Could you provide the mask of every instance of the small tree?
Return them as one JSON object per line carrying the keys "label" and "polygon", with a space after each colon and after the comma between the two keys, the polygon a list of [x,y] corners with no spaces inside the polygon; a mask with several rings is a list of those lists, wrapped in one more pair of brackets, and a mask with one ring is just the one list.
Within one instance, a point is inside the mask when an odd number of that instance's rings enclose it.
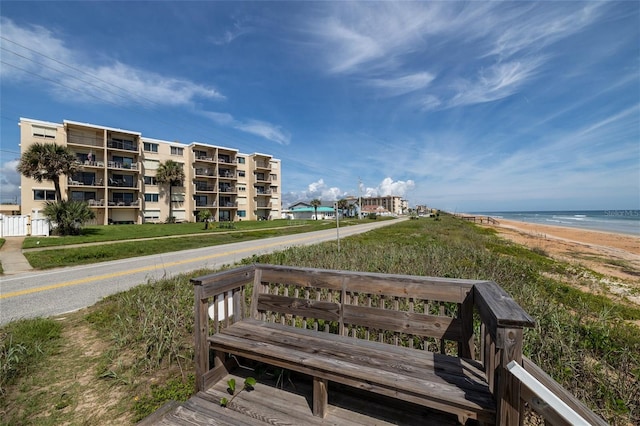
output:
{"label": "small tree", "polygon": [[318,199],[313,199],[310,203],[314,208],[315,221],[316,220],[318,220],[317,211],[318,206],[322,205],[321,204],[321,201]]}
{"label": "small tree", "polygon": [[75,154],[67,147],[53,143],[35,143],[28,148],[21,157],[16,170],[24,176],[35,179],[39,183],[45,180],[49,180],[53,182],[57,200],[62,201],[62,195],[60,185],[60,175],[71,175],[79,169]]}
{"label": "small tree", "polygon": [[173,205],[172,190],[173,186],[183,185],[185,174],[182,165],[172,160],[167,160],[166,162],[159,165],[156,174],[156,181],[161,184],[169,184],[169,222],[173,222],[175,219],[173,215]]}
{"label": "small tree", "polygon": [[213,216],[210,210],[206,209],[204,210],[200,210],[198,213],[198,219],[201,221],[205,223],[205,225],[204,229],[206,230],[209,228],[209,224],[210,220]]}
{"label": "small tree", "polygon": [[55,223],[55,233],[59,235],[79,235],[83,226],[86,222],[95,218],[95,213],[91,210],[86,202],[82,201],[69,201],[64,200],[53,202],[46,202],[43,210],[43,214],[48,217],[49,221]]}

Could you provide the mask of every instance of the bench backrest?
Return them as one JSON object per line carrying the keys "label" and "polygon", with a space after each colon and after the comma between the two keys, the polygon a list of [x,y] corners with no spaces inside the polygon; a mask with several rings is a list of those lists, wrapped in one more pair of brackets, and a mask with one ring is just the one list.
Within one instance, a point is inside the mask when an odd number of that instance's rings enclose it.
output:
{"label": "bench backrest", "polygon": [[438,278],[287,267],[270,265],[257,265],[251,302],[251,316],[264,321],[311,329],[393,344],[464,356],[471,358],[472,339],[473,281]]}

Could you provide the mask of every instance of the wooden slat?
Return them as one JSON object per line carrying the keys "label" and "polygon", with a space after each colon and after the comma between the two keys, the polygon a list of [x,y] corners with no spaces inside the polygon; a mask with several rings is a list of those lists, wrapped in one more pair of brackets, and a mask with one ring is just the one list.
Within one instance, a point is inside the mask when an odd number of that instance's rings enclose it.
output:
{"label": "wooden slat", "polygon": [[362,306],[344,305],[344,319],[345,323],[355,325],[384,330],[417,335],[424,337],[432,337],[458,341],[462,340],[462,326],[459,320],[451,317],[430,315]]}
{"label": "wooden slat", "polygon": [[488,325],[493,335],[497,327],[533,327],[535,323],[533,319],[517,304],[513,298],[494,282],[481,282],[474,285],[474,304],[477,307],[483,322]]}
{"label": "wooden slat", "polygon": [[421,299],[431,298],[449,302],[461,303],[465,298],[460,289],[465,293],[471,290],[474,284],[482,281],[459,279],[388,274],[364,272],[344,271],[257,264],[255,267],[263,271],[263,279],[270,282],[274,282],[321,288],[340,289],[344,279],[349,291],[372,294],[384,294],[389,296],[400,297],[412,296]]}
{"label": "wooden slat", "polygon": [[271,311],[280,313],[326,320],[333,321],[339,320],[340,316],[339,311],[340,305],[336,303],[330,302],[288,297],[284,296],[262,294],[257,297],[257,309],[260,311]]}
{"label": "wooden slat", "polygon": [[193,278],[189,281],[196,286],[202,286],[201,298],[211,297],[230,291],[252,282],[255,270],[255,266],[245,266],[200,277]]}

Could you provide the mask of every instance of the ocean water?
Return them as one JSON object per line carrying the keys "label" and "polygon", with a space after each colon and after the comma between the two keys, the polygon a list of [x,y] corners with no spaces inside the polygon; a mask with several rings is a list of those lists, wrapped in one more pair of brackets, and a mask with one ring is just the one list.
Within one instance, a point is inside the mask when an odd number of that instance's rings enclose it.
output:
{"label": "ocean water", "polygon": [[534,211],[512,212],[476,212],[472,214],[491,216],[498,220],[502,218],[506,220],[513,220],[531,223],[569,227],[618,233],[640,236],[640,210],[590,210],[588,211]]}

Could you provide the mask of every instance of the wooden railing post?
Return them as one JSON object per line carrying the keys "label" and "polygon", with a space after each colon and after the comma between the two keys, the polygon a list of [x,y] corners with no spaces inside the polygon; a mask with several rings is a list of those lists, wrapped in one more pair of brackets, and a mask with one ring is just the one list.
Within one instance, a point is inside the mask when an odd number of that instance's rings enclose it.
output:
{"label": "wooden railing post", "polygon": [[203,287],[201,283],[194,286],[195,300],[195,307],[194,342],[195,378],[196,391],[205,390],[204,381],[204,376],[209,370],[209,346],[207,341],[207,337],[209,332],[208,317],[208,303],[203,294]]}
{"label": "wooden railing post", "polygon": [[507,328],[499,327],[497,331],[498,337],[497,342],[500,353],[498,371],[496,400],[498,404],[497,411],[497,416],[499,425],[504,426],[516,426],[521,424],[521,400],[520,381],[508,371],[507,366],[512,360],[521,365],[522,361],[523,328]]}

